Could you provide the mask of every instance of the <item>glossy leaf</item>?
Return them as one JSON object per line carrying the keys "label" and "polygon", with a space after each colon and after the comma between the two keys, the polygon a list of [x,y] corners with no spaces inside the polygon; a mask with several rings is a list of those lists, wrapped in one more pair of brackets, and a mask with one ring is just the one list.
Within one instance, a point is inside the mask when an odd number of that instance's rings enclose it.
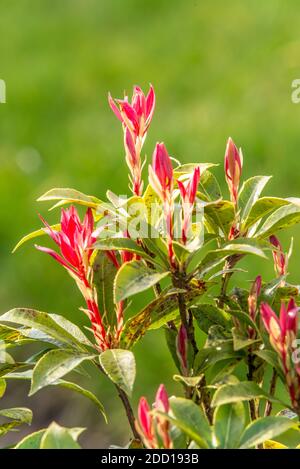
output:
{"label": "glossy leaf", "polygon": [[126,263],[119,269],[115,278],[114,288],[115,302],[119,302],[131,296],[141,292],[153,286],[165,277],[169,275],[169,272],[158,272],[146,266],[140,261],[132,261]]}
{"label": "glossy leaf", "polygon": [[231,318],[226,312],[219,308],[211,304],[200,304],[191,308],[192,313],[195,318],[198,325],[200,329],[206,333],[208,333],[209,328],[213,325],[219,324],[225,328],[230,328],[231,322]]}
{"label": "glossy leaf", "polygon": [[[12,252],[13,253],[21,246],[28,241],[47,234],[45,231],[45,228],[41,228],[41,229],[36,230],[22,237],[15,247],[14,248]],[[60,229],[60,224],[53,224],[55,225],[51,225],[51,228],[56,231],[59,231]]]}
{"label": "glossy leaf", "polygon": [[214,433],[216,438],[218,442],[218,447],[225,449],[232,448],[237,448],[243,431],[245,426],[245,415],[243,403],[237,402],[238,403],[223,405],[216,408],[214,415]]}
{"label": "glossy leaf", "polygon": [[37,363],[33,371],[31,387],[29,395],[32,395],[42,388],[55,382],[78,366],[84,361],[93,358],[93,356],[85,354],[81,354],[69,349],[54,349],[45,354]]}
{"label": "glossy leaf", "polygon": [[86,429],[82,428],[67,428],[59,426],[57,423],[53,422],[48,428],[42,436],[40,445],[40,449],[80,449],[80,445],[76,442],[80,434]]}
{"label": "glossy leaf", "polygon": [[282,403],[281,401],[262,390],[256,383],[248,381],[240,382],[236,384],[230,384],[222,386],[217,390],[213,397],[212,402],[212,406],[214,407],[222,405],[227,404],[254,399],[258,398],[269,399],[274,402],[278,402]]}
{"label": "glossy leaf", "polygon": [[78,347],[84,345],[88,345],[89,341],[80,330],[80,329],[69,321],[57,315],[52,315],[32,309],[24,308],[15,308],[0,316],[0,321],[19,324],[23,326],[31,327],[39,330],[61,342]]}
{"label": "glossy leaf", "polygon": [[21,440],[14,448],[15,449],[40,449],[40,446],[42,438],[46,430],[44,429],[43,429],[28,435]]}
{"label": "glossy leaf", "polygon": [[239,194],[239,207],[241,214],[241,219],[242,221],[246,220],[253,206],[258,199],[265,186],[271,178],[270,176],[255,176],[250,178],[244,182]]}
{"label": "glossy leaf", "polygon": [[132,391],[135,379],[136,371],[135,359],[133,353],[127,350],[119,349],[110,349],[112,350],[107,350],[101,353],[99,357],[100,364],[104,371],[111,380],[119,387],[129,396],[131,396]]}
{"label": "glossy leaf", "polygon": [[258,199],[252,207],[247,217],[244,219],[242,229],[247,230],[253,225],[261,219],[269,215],[281,206],[287,205],[290,203],[286,199],[274,197],[263,197]]}
{"label": "glossy leaf", "polygon": [[300,206],[293,203],[288,204],[279,208],[270,215],[266,220],[262,226],[258,231],[255,236],[259,238],[265,238],[273,234],[282,229],[287,228],[295,224],[300,222]]}
{"label": "glossy leaf", "polygon": [[291,420],[284,417],[272,416],[267,417],[258,419],[248,425],[243,434],[241,438],[240,448],[244,449],[251,448],[276,437],[293,427],[295,427],[295,422],[291,421]]}

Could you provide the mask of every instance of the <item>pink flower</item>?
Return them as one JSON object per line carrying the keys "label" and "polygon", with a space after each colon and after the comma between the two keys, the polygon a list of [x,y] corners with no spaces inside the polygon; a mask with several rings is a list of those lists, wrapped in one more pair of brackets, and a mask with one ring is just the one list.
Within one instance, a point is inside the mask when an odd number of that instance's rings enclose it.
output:
{"label": "pink flower", "polygon": [[288,387],[292,403],[295,408],[300,408],[300,371],[299,367],[293,365],[292,357],[296,347],[295,340],[297,336],[298,326],[298,313],[299,309],[292,297],[287,306],[287,308],[283,302],[281,305],[279,318],[267,303],[262,303],[260,309],[264,325],[269,335],[269,339],[272,346],[279,356],[282,368],[286,378],[286,382]]}
{"label": "pink flower", "polygon": [[185,327],[182,323],[179,329],[176,341],[176,350],[178,358],[180,362],[181,368],[183,375],[187,375],[188,371],[187,352],[188,354],[188,339],[187,332]]}
{"label": "pink flower", "polygon": [[183,218],[182,225],[182,240],[185,245],[187,241],[187,237],[190,226],[192,213],[197,193],[197,191],[200,179],[200,167],[195,168],[191,177],[187,180],[183,182],[179,180],[177,181],[180,192],[182,203]]}
{"label": "pink flower", "polygon": [[[150,407],[146,398],[142,397],[139,402],[138,411],[138,419],[136,422],[136,427],[146,447],[150,449],[157,449],[161,448],[168,449],[172,447],[172,442],[169,435],[169,423],[167,419],[160,415],[152,415],[152,410]],[[165,388],[163,384],[161,384],[158,389],[154,405],[155,410],[167,414],[170,409],[168,396]]]}
{"label": "pink flower", "polygon": [[129,103],[127,95],[123,100],[120,99],[114,100],[109,93],[109,105],[119,120],[137,137],[144,137],[152,120],[155,106],[155,94],[152,85],[150,85],[150,89],[146,97],[139,86],[134,87],[131,103]]}
{"label": "pink flower", "polygon": [[169,257],[171,265],[174,265],[174,255],[172,241],[173,243],[173,213],[174,209],[173,204],[173,170],[170,157],[164,144],[162,143],[157,143],[153,154],[152,165],[149,165],[149,183],[162,201],[164,206],[165,217],[167,230],[167,234]]}
{"label": "pink flower", "polygon": [[173,187],[173,170],[171,160],[164,143],[157,143],[153,154],[152,161],[152,165],[149,166],[149,181],[151,185],[157,194],[164,202],[169,199],[172,193]]}
{"label": "pink flower", "polygon": [[241,151],[239,152],[232,139],[230,137],[227,142],[227,146],[226,147],[224,164],[225,174],[226,179],[229,189],[231,197],[232,202],[236,205],[237,204],[238,194],[239,185],[242,171],[243,160]]}
{"label": "pink flower", "polygon": [[75,207],[71,206],[68,210],[61,209],[61,231],[54,231],[42,217],[41,218],[46,228],[45,232],[53,239],[60,249],[60,255],[52,249],[36,245],[36,248],[50,255],[62,265],[74,276],[87,283],[87,274],[88,264],[93,251],[92,246],[97,239],[93,236],[94,222],[92,212],[90,208],[87,211],[82,224]]}
{"label": "pink flower", "polygon": [[169,403],[168,395],[166,391],[165,386],[162,384],[161,384],[158,389],[155,400],[155,408],[165,413],[168,413],[170,408]]}
{"label": "pink flower", "polygon": [[276,248],[276,249],[272,251],[274,263],[275,272],[276,272],[278,276],[282,276],[286,275],[287,271],[288,260],[286,255],[285,255],[283,251],[282,246],[278,239],[275,235],[271,235],[269,239],[271,244]]}
{"label": "pink flower", "polygon": [[153,116],[155,105],[155,95],[153,87],[150,85],[149,93],[146,97],[140,87],[136,86],[134,88],[132,99],[130,104],[127,96],[122,100],[115,100],[109,94],[109,105],[117,117],[123,124],[124,139],[124,143],[126,162],[130,171],[130,179],[132,192],[138,196],[142,195],[143,190],[142,171],[141,152],[146,136],[150,124]]}

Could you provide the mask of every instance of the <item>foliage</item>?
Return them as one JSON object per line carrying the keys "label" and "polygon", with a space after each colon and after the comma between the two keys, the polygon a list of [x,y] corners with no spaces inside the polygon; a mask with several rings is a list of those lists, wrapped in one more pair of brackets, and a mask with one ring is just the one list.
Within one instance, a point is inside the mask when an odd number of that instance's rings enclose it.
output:
{"label": "foliage", "polygon": [[[135,87],[132,99],[117,100],[109,96],[110,107],[122,124],[126,162],[129,169],[130,195],[126,200],[108,190],[106,202],[73,189],[55,188],[40,197],[39,201],[51,201],[61,212],[60,223],[51,226],[41,217],[43,227],[22,238],[16,247],[46,234],[53,240],[58,250],[38,245],[37,249],[50,255],[69,273],[82,296],[85,304],[81,311],[90,320],[86,331],[61,316],[24,308],[15,308],[0,317],[0,336],[6,349],[37,342],[43,345],[42,350],[25,362],[16,362],[5,350],[0,370],[1,380],[26,379],[31,381],[30,394],[34,394],[46,386],[61,386],[78,392],[92,401],[106,420],[106,415],[101,402],[91,391],[63,378],[72,372],[85,373],[87,363],[97,368],[100,379],[107,378],[113,383],[126,411],[136,446],[151,448],[257,448],[267,446],[289,430],[299,439],[300,397],[300,374],[298,340],[299,288],[287,282],[288,264],[292,249],[286,254],[275,234],[300,221],[300,200],[294,198],[264,197],[262,193],[270,177],[254,176],[241,185],[243,154],[229,137],[225,152],[225,177],[229,191],[228,201],[222,194],[211,163],[197,163],[182,165],[169,155],[164,143],[156,144],[148,171],[147,185],[143,179],[143,147],[155,108],[155,90],[151,87],[146,97],[140,87]],[[169,397],[163,384],[158,388],[153,409],[142,396],[136,418],[130,402],[136,374],[134,346],[150,329],[163,328],[172,359],[179,371],[173,378],[182,383],[183,397]],[[78,448],[77,438],[82,429],[65,429],[54,423],[48,428],[25,438],[17,447]],[[239,276],[239,263],[250,255],[268,261],[272,254],[276,278],[265,280],[258,274],[248,289],[234,288],[229,291],[229,281]],[[127,313],[130,300],[146,291],[153,292],[153,298],[130,318]],[[18,423],[29,422],[18,418],[16,409],[0,413]],[[279,379],[287,389],[284,399],[278,396]],[[273,404],[282,410],[287,409],[291,412],[288,417],[273,411]],[[197,329],[207,338],[201,347],[197,340]],[[84,206],[85,214],[82,221],[75,205]]]}

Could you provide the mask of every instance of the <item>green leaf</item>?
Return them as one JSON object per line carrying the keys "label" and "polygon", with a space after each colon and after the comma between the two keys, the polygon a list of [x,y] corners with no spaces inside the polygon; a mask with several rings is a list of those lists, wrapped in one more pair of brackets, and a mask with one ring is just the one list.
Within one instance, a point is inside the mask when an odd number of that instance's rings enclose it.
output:
{"label": "green leaf", "polygon": [[274,197],[263,197],[258,199],[252,207],[248,215],[245,219],[242,226],[242,230],[247,230],[253,225],[261,219],[270,214],[280,207],[289,204],[289,203],[286,199]]}
{"label": "green leaf", "polygon": [[182,398],[170,398],[170,405],[172,412],[172,416],[164,414],[164,417],[181,430],[192,440],[198,444],[200,448],[209,448],[212,444],[212,438],[210,426],[200,407],[190,400]]}
{"label": "green leaf", "polygon": [[59,426],[57,423],[53,422],[48,428],[42,436],[41,440],[40,449],[80,449],[80,445],[77,443],[77,439],[81,433],[86,429],[82,428],[67,428]]}
{"label": "green leaf", "polygon": [[238,328],[234,327],[232,328],[233,346],[234,350],[237,351],[249,347],[249,346],[254,344],[260,342],[260,340],[248,339],[250,338],[246,336],[241,333]]}
{"label": "green leaf", "polygon": [[271,178],[270,176],[256,176],[250,178],[246,181],[243,184],[239,194],[239,206],[241,217],[242,223],[246,220],[253,206],[258,199],[265,186]]}
{"label": "green leaf", "polygon": [[133,353],[127,350],[119,349],[110,349],[112,350],[107,350],[101,353],[99,357],[100,364],[104,371],[111,380],[119,387],[129,396],[131,396],[132,391],[135,379],[136,371],[135,359]]}
{"label": "green leaf", "polygon": [[93,267],[93,281],[96,287],[97,291],[98,305],[101,312],[103,321],[113,328],[116,323],[116,316],[113,292],[114,281],[117,271],[116,267],[108,258],[104,251],[99,251],[96,256],[93,262],[92,269]]}
{"label": "green leaf", "polygon": [[131,296],[141,292],[153,286],[168,275],[171,273],[167,272],[158,272],[146,266],[140,261],[131,261],[122,265],[118,271],[115,280],[114,290],[115,300],[116,303],[121,301]]}
{"label": "green leaf", "polygon": [[203,373],[206,369],[215,364],[221,361],[228,360],[240,360],[244,355],[240,352],[235,352],[233,349],[233,343],[231,340],[227,340],[220,341],[216,340],[215,346],[207,346],[199,351],[195,357],[194,368],[195,373],[198,374]]}
{"label": "green leaf", "polygon": [[267,440],[270,440],[278,436],[293,427],[295,427],[295,423],[289,419],[284,417],[274,416],[269,416],[267,417],[258,419],[248,425],[245,430],[241,438],[240,445],[240,449],[246,449],[251,448],[260,444]]}
{"label": "green leaf", "polygon": [[288,204],[279,208],[270,215],[266,220],[262,226],[258,231],[255,236],[259,238],[265,238],[273,234],[282,229],[287,228],[295,224],[300,222],[300,205],[293,203]]}
{"label": "green leaf", "polygon": [[[232,202],[225,200],[216,200],[218,201],[209,202],[204,204],[204,211],[205,217],[207,217],[219,228],[220,228],[224,235],[227,235],[234,219],[234,207]],[[215,230],[216,233],[219,230]]]}
{"label": "green leaf", "polygon": [[[28,241],[33,239],[47,234],[45,231],[46,228],[41,228],[30,233],[21,238],[21,239],[14,248],[12,252],[13,253],[22,245]],[[61,227],[60,224],[55,224],[50,226],[53,230],[58,231],[62,228]]]}
{"label": "green leaf", "polygon": [[[122,343],[126,348],[131,348],[145,334],[148,329],[156,329],[161,327],[169,321],[174,320],[179,315],[178,308],[178,300],[177,293],[170,292],[167,294],[163,294],[154,300],[145,307],[136,315],[128,320],[125,324],[121,337]],[[186,303],[188,307],[197,301],[207,290],[207,286],[203,283],[202,288],[192,288],[185,293]]]}
{"label": "green leaf", "polygon": [[6,388],[6,381],[4,379],[0,378],[0,398],[4,395]]}
{"label": "green leaf", "polygon": [[259,398],[268,399],[274,402],[282,402],[270,395],[260,388],[257,384],[253,382],[246,381],[244,382],[240,382],[236,384],[230,384],[222,386],[217,390],[213,397],[211,405],[214,407],[227,404]]}
{"label": "green leaf", "polygon": [[52,315],[32,309],[24,308],[16,308],[0,316],[0,321],[19,324],[37,329],[61,342],[74,346],[83,348],[82,345],[92,345],[77,326],[61,316],[52,314]]}
{"label": "green leaf", "polygon": [[197,268],[200,276],[204,275],[212,268],[216,267],[219,263],[224,261],[228,256],[235,255],[241,255],[252,254],[266,259],[267,257],[265,254],[263,249],[267,248],[266,243],[260,243],[254,240],[240,238],[226,244],[222,248],[213,250],[208,252],[199,264]]}
{"label": "green leaf", "polygon": [[74,189],[68,188],[53,188],[38,198],[37,201],[44,201],[57,200],[62,201],[65,203],[75,203],[89,207],[93,208],[97,208],[101,202],[100,200],[93,196],[90,196],[83,193]]}
{"label": "green leaf", "polygon": [[223,405],[216,408],[214,415],[214,430],[215,436],[218,442],[218,447],[225,449],[232,448],[237,448],[243,431],[245,426],[245,416],[244,407],[242,403],[238,402],[238,403]]}
{"label": "green leaf", "polygon": [[279,364],[278,357],[277,353],[272,350],[268,350],[264,349],[266,350],[258,350],[253,353],[262,359],[274,368],[275,368],[278,374],[284,383],[285,383],[285,378],[282,370]]}
{"label": "green leaf", "polygon": [[29,396],[32,395],[42,388],[53,383],[74,369],[84,361],[93,358],[93,356],[85,354],[81,354],[69,349],[54,349],[45,354],[37,363],[33,371],[32,382]]}
{"label": "green leaf", "polygon": [[14,448],[15,449],[39,449],[42,438],[45,432],[45,430],[43,429],[28,435],[19,442],[18,443]]}
{"label": "green leaf", "polygon": [[123,250],[134,253],[154,263],[154,259],[145,252],[142,247],[139,246],[134,240],[127,238],[107,238],[105,239],[101,239],[95,242],[94,247],[95,249],[104,250]]}
{"label": "green leaf", "polygon": [[11,419],[11,420],[18,421],[20,424],[23,423],[30,425],[32,420],[32,411],[29,409],[21,407],[15,407],[17,408],[4,409],[0,410],[0,416]]}
{"label": "green leaf", "polygon": [[[82,387],[75,383],[63,380],[64,379],[59,379],[49,384],[52,386],[57,386],[69,389],[87,398],[94,403],[104,418],[107,424],[107,419],[104,408],[102,404],[94,394],[90,391]],[[28,370],[24,372],[20,372],[10,373],[5,375],[5,379],[9,379],[32,380],[32,370]]]}
{"label": "green leaf", "polygon": [[102,404],[94,394],[90,391],[82,387],[75,383],[59,379],[59,380],[52,383],[52,385],[66,388],[78,393],[87,398],[94,403],[104,418],[106,423],[107,423],[107,418],[105,412],[104,407]]}
{"label": "green leaf", "polygon": [[206,170],[203,174],[201,172],[201,175],[199,185],[199,193],[204,195],[205,199],[209,201],[213,201],[217,200],[221,198],[221,191],[220,187],[216,178],[211,172]]}
{"label": "green leaf", "polygon": [[231,323],[231,318],[226,312],[211,304],[201,304],[192,307],[191,310],[195,318],[200,329],[207,334],[210,327],[215,324],[223,326],[225,329],[230,327]]}

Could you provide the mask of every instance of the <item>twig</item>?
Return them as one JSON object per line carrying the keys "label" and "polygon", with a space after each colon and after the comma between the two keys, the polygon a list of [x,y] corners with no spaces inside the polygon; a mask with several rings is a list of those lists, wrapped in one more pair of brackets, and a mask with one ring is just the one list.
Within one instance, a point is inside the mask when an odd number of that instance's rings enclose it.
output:
{"label": "twig", "polygon": [[203,376],[198,386],[199,387],[201,404],[209,422],[211,425],[213,422],[213,411],[211,407],[211,401],[209,392],[206,389],[206,379],[204,375]]}
{"label": "twig", "polygon": [[[274,367],[273,370],[272,377],[271,379],[269,392],[270,396],[274,396],[276,388],[277,376],[278,376],[277,372]],[[270,416],[272,411],[272,407],[273,405],[271,400],[268,400],[266,403],[264,415],[266,418],[266,416]]]}
{"label": "twig", "polygon": [[[247,377],[249,381],[253,381],[253,373],[254,369],[253,362],[253,356],[251,351],[251,347],[249,347],[248,360],[248,372]],[[257,417],[256,412],[255,403],[254,399],[253,399],[249,401],[250,415],[252,422],[254,419],[255,421]]]}
{"label": "twig", "polygon": [[[132,431],[133,435],[136,440],[141,441],[141,439],[136,429],[135,422],[135,418],[132,407],[126,394],[119,386],[114,383],[117,390],[119,396],[124,407],[128,421]],[[96,366],[102,373],[106,375],[100,364],[93,362]]]}
{"label": "twig", "polygon": [[125,409],[128,420],[134,437],[136,440],[140,441],[140,437],[136,429],[135,424],[135,418],[131,405],[125,392],[117,385],[115,385],[119,396],[122,402]]}

